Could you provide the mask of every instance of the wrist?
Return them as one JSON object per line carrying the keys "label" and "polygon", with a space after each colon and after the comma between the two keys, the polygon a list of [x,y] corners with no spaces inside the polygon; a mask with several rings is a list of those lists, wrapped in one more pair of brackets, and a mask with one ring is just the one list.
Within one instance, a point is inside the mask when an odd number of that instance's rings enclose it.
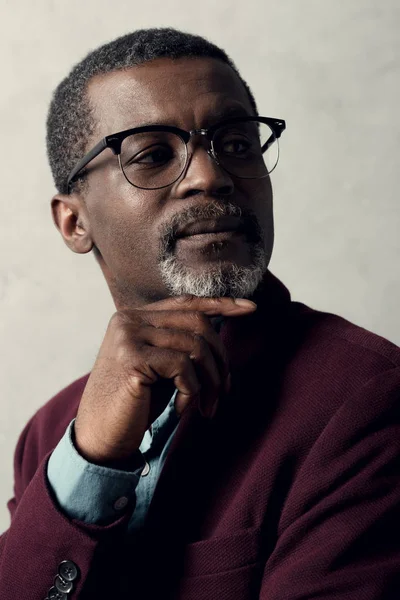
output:
{"label": "wrist", "polygon": [[80,456],[88,462],[95,465],[107,468],[130,472],[133,472],[139,469],[143,469],[146,463],[144,458],[139,449],[133,450],[128,456],[114,457],[110,457],[105,454],[100,454],[97,452],[93,452],[88,449],[77,441],[76,437],[74,423],[71,429],[71,437],[73,445]]}

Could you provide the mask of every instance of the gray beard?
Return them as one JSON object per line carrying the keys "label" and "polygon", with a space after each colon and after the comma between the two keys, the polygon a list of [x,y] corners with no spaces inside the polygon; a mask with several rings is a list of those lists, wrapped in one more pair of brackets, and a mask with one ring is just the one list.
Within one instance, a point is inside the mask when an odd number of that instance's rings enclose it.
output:
{"label": "gray beard", "polygon": [[[254,215],[249,211],[244,215],[240,208],[226,201],[223,205],[214,203],[207,206],[192,207],[177,214],[161,231],[161,243],[159,259],[159,267],[162,280],[172,296],[191,295],[202,297],[222,297],[245,298],[251,296],[260,284],[268,267],[262,232]],[[198,219],[216,218],[227,215],[246,219],[249,236],[248,242],[251,250],[251,264],[245,267],[223,261],[206,266],[201,269],[188,266],[177,259],[175,252],[176,234],[178,227]]]}
{"label": "gray beard", "polygon": [[181,263],[174,254],[165,258],[159,264],[162,280],[172,296],[191,295],[202,297],[222,297],[245,298],[251,296],[260,284],[267,269],[267,262],[264,248],[256,247],[253,252],[253,264],[246,267],[230,264],[222,263],[199,269],[194,269]]}

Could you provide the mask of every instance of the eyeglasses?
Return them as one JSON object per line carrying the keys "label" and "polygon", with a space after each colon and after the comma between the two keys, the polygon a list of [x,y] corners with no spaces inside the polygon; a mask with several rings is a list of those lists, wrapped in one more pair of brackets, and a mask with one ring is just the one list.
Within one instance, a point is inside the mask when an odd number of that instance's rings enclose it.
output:
{"label": "eyeglasses", "polygon": [[286,126],[285,120],[257,116],[253,117],[232,117],[209,128],[186,131],[172,126],[162,125],[149,125],[126,130],[105,137],[77,163],[67,179],[68,193],[72,184],[87,165],[108,147],[117,155],[121,171],[128,182],[137,188],[152,190],[165,188],[176,182],[185,170],[189,162],[188,143],[194,135],[203,135],[209,142],[208,154],[220,167],[233,176],[244,179],[260,179],[268,176],[276,167],[279,157],[279,139]]}

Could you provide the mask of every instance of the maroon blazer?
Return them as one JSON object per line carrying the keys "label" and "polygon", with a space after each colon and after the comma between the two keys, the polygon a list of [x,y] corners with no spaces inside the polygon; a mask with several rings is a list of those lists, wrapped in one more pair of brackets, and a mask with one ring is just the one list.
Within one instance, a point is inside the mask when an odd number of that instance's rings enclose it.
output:
{"label": "maroon blazer", "polygon": [[67,518],[59,508],[46,482],[46,463],[77,409],[88,375],[75,382],[43,406],[29,422],[20,436],[15,455],[15,496],[8,504],[12,517],[10,529],[0,537],[0,600],[44,600],[63,560],[72,560],[81,572],[68,598],[119,599],[251,600],[398,600],[400,596],[400,349],[384,339],[331,314],[316,311],[290,299],[289,291],[269,272],[256,296],[258,312],[244,317],[228,319],[220,332],[232,367],[232,391],[211,423],[192,409],[184,412],[152,500],[143,532],[133,539],[125,534],[132,507],[118,521],[106,526],[90,526]]}

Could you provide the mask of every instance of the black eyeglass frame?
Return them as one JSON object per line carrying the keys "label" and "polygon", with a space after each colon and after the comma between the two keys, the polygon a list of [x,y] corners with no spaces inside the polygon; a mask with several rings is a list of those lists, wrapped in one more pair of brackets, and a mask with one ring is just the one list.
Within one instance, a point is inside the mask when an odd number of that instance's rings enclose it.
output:
{"label": "black eyeglass frame", "polygon": [[[71,185],[78,174],[81,171],[95,158],[106,149],[110,148],[115,155],[118,155],[120,167],[126,179],[120,160],[121,148],[123,140],[130,135],[147,132],[157,131],[173,133],[180,137],[187,147],[187,145],[193,135],[204,135],[209,141],[212,156],[217,164],[224,168],[219,162],[213,147],[213,138],[216,131],[222,127],[242,121],[250,122],[258,121],[264,123],[270,127],[273,133],[261,148],[263,154],[272,144],[275,140],[279,139],[282,133],[286,128],[286,122],[283,120],[269,117],[251,116],[229,118],[219,122],[207,129],[200,129],[188,131],[173,126],[165,125],[147,125],[126,130],[106,136],[99,142],[77,163],[70,173],[67,182],[67,189],[69,194]],[[178,177],[172,182],[159,188],[141,188],[128,180],[130,184],[141,189],[161,189],[169,186],[179,179],[185,169],[185,165]]]}

